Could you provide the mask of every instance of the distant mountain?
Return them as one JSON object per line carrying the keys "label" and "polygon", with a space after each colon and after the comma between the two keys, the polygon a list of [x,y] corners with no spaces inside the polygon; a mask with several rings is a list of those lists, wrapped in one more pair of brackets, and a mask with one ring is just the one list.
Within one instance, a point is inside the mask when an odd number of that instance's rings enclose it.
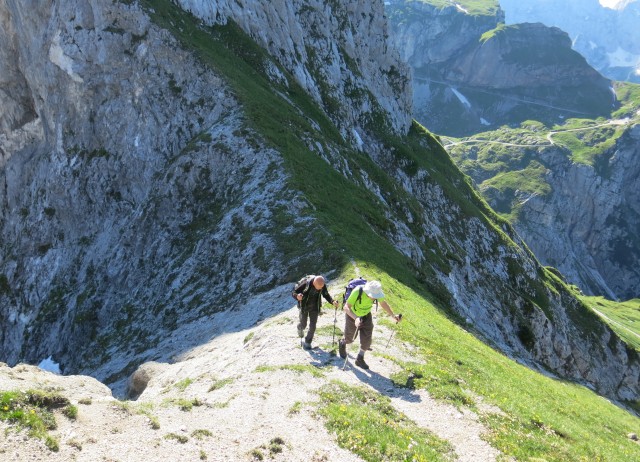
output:
{"label": "distant mountain", "polygon": [[501,0],[500,4],[504,10],[507,24],[526,22],[541,22],[549,26],[556,26],[567,32],[571,38],[573,48],[584,56],[591,65],[608,78],[621,81],[640,82],[640,3],[636,0],[568,0],[564,1],[548,0]]}
{"label": "distant mountain", "polygon": [[505,26],[502,10],[493,11],[489,14],[471,14],[466,9],[453,6],[438,6],[438,2],[395,1],[385,7],[391,23],[391,35],[402,56],[413,69],[414,79],[414,117],[434,132],[454,136],[461,136],[530,119],[553,123],[564,117],[590,117],[607,116],[616,105],[610,82],[591,67],[580,54],[571,49],[571,42],[567,34],[558,29],[530,23]]}

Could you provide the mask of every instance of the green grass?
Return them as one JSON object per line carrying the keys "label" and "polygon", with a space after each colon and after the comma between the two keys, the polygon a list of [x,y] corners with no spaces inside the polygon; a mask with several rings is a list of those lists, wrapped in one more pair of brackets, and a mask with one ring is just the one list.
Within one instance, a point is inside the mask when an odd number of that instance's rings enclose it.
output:
{"label": "green grass", "polygon": [[621,107],[613,113],[613,117],[618,118],[632,117],[638,118],[638,108],[640,108],[640,84],[636,84],[627,82],[614,82],[614,88],[617,97],[621,104]]}
{"label": "green grass", "polygon": [[571,158],[573,162],[589,165],[594,165],[599,157],[603,155],[605,151],[611,149],[615,144],[617,140],[624,132],[626,127],[620,126],[609,126],[605,127],[592,128],[576,131],[567,131],[554,134],[553,139],[555,143],[564,147],[571,151]]}
{"label": "green grass", "polygon": [[300,374],[304,373],[308,373],[317,378],[321,378],[325,376],[325,372],[319,368],[309,364],[283,364],[285,365],[273,366],[260,366],[256,367],[255,372],[261,373],[266,372],[271,372],[281,370],[287,370],[295,372]]}
{"label": "green grass", "polygon": [[361,386],[352,386],[336,381],[322,387],[319,392],[321,403],[318,410],[319,414],[325,418],[327,428],[336,434],[338,445],[356,454],[366,461],[450,461],[454,460],[451,446],[428,431],[418,426],[394,408],[387,397]]}
{"label": "green grass", "polygon": [[76,420],[77,414],[77,407],[70,404],[68,399],[57,393],[40,390],[16,391],[0,391],[0,420],[13,424],[15,430],[26,430],[29,436],[44,440],[46,446],[53,451],[59,451],[59,444],[56,438],[50,435],[49,431],[57,429],[57,425],[53,410],[60,409],[68,418]]}
{"label": "green grass", "polygon": [[606,316],[605,321],[627,344],[640,351],[640,299],[634,299],[624,302],[616,302],[608,300],[602,297],[581,297],[582,300],[590,307]]}
{"label": "green grass", "polygon": [[[388,300],[396,313],[404,313],[403,321],[397,325],[396,337],[415,346],[417,350],[411,363],[395,360],[402,370],[392,377],[396,385],[411,388],[424,388],[434,397],[460,407],[468,407],[480,413],[482,422],[490,428],[489,441],[507,456],[512,456],[519,460],[543,459],[548,462],[591,461],[635,461],[640,455],[640,446],[627,438],[627,434],[640,432],[640,419],[581,385],[547,377],[519,364],[485,344],[472,334],[449,320],[421,294],[410,289],[392,278],[369,267],[368,275],[381,280]],[[483,413],[476,397],[480,397],[485,405],[492,405],[501,410],[501,414]],[[374,351],[381,347],[383,340],[374,338]]]}
{"label": "green grass", "polygon": [[214,381],[211,385],[208,390],[208,392],[211,392],[222,388],[229,384],[234,382],[235,378],[231,377],[223,379],[215,380]]}

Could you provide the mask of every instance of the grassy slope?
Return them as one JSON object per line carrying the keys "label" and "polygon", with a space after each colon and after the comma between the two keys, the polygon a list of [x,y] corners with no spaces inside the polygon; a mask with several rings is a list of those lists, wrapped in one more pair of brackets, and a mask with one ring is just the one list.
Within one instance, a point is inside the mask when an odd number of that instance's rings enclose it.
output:
{"label": "grassy slope", "polygon": [[605,316],[605,320],[618,335],[637,350],[640,351],[640,299],[634,299],[624,302],[614,302],[601,297],[583,297],[583,301],[593,309]]}
{"label": "grassy slope", "polygon": [[[628,432],[639,432],[639,420],[582,387],[544,377],[501,355],[455,324],[431,301],[433,297],[407,268],[411,264],[375,231],[383,231],[388,224],[376,197],[336,172],[322,159],[308,150],[299,137],[305,135],[341,145],[340,136],[321,112],[298,87],[279,88],[295,105],[289,105],[273,93],[273,85],[260,74],[262,51],[253,45],[232,25],[207,30],[196,28],[191,18],[178,11],[166,1],[155,0],[142,2],[155,9],[154,21],[170,29],[182,42],[201,56],[202,60],[226,78],[244,105],[249,124],[263,135],[265,139],[281,152],[292,176],[293,185],[303,191],[314,210],[314,214],[329,234],[315,236],[326,250],[321,266],[342,267],[345,278],[349,276],[348,257],[354,256],[363,274],[370,278],[379,278],[388,292],[389,301],[406,319],[399,327],[399,337],[420,347],[417,359],[421,364],[401,364],[405,371],[395,379],[399,383],[426,388],[437,397],[474,407],[478,395],[484,402],[500,406],[504,416],[486,417],[486,422],[492,429],[491,440],[505,453],[521,458],[542,457],[548,460],[632,460],[639,448],[625,437]],[[415,125],[407,140],[389,138],[388,143],[402,149],[397,155],[406,157],[417,166],[427,165],[433,175],[438,177],[448,194],[454,196],[467,211],[488,221],[491,214],[477,197],[465,195],[452,184],[449,176],[466,181],[440,150],[421,147],[434,141]],[[385,189],[392,189],[408,207],[418,207],[412,200],[396,190],[385,174],[366,157],[345,147],[342,154],[354,165],[358,164]],[[317,134],[306,117],[319,124],[322,133]],[[366,222],[354,214],[355,209],[363,211]],[[367,416],[354,416],[354,426]],[[403,456],[389,456],[389,460],[404,460]],[[354,452],[367,456],[363,449],[353,448]],[[306,116],[299,116],[298,107]]]}
{"label": "grassy slope", "polygon": [[[599,174],[605,177],[608,173],[608,159],[607,152],[628,127],[624,125],[606,125],[608,121],[603,119],[568,119],[563,123],[551,127],[537,121],[524,121],[518,128],[502,127],[493,131],[480,133],[464,140],[477,140],[478,142],[460,144],[448,150],[458,166],[477,181],[481,190],[490,187],[498,189],[506,197],[513,197],[512,192],[517,190],[545,195],[552,192],[540,169],[541,165],[536,159],[536,152],[549,145],[547,135],[552,132],[552,138],[557,147],[564,148],[572,162],[593,166]],[[614,114],[614,118],[629,118],[637,123],[640,118],[640,85],[617,82],[615,88],[621,107]],[[510,221],[517,219],[517,200],[499,210],[503,216]],[[501,143],[512,143],[520,146],[510,146]]]}

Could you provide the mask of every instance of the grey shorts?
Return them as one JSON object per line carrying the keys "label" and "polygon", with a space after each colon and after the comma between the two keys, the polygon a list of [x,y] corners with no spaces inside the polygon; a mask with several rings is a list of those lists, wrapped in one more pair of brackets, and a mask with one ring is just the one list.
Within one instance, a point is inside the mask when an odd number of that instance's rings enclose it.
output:
{"label": "grey shorts", "polygon": [[[362,318],[363,321],[358,330],[358,335],[360,339],[360,345],[362,350],[367,351],[371,349],[373,328],[374,327],[372,315],[370,313]],[[356,330],[355,321],[349,316],[345,314],[345,327],[344,331],[346,344],[353,343]]]}

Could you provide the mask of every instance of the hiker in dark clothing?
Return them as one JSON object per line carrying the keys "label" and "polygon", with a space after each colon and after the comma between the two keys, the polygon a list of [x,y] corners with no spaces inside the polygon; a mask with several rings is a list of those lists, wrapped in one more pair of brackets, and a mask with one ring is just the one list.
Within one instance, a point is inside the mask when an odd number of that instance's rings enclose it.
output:
{"label": "hiker in dark clothing", "polygon": [[307,319],[309,322],[309,329],[305,338],[301,340],[302,347],[307,350],[311,349],[311,343],[315,333],[318,316],[320,312],[320,307],[322,302],[321,297],[323,297],[330,303],[337,307],[339,301],[333,300],[327,289],[324,277],[320,276],[310,276],[301,280],[294,288],[292,295],[298,302],[299,312],[299,322],[297,326],[298,334],[300,338],[304,337],[304,331],[307,326]]}

